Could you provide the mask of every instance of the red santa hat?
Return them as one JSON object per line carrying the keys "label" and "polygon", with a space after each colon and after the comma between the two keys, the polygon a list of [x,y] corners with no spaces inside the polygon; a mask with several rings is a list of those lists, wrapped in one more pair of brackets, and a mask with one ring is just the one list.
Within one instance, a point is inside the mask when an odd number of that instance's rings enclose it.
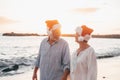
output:
{"label": "red santa hat", "polygon": [[45,22],[47,26],[48,30],[54,30],[61,27],[61,26],[58,21],[59,20],[46,20]]}
{"label": "red santa hat", "polygon": [[89,28],[85,25],[80,26],[82,27],[78,26],[76,29],[76,33],[80,34],[79,35],[79,36],[78,40],[81,41],[85,41],[83,40],[87,41],[91,38],[91,34],[93,31],[93,29]]}

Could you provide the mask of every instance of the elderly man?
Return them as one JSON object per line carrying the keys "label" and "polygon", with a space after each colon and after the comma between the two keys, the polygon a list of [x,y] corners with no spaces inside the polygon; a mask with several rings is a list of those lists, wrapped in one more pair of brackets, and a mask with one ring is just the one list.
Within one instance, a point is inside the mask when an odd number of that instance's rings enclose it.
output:
{"label": "elderly man", "polygon": [[47,27],[48,37],[44,39],[41,43],[39,51],[39,56],[38,54],[37,60],[36,62],[34,71],[32,80],[37,80],[37,73],[39,67],[40,69],[40,80],[67,80],[67,77],[70,72],[70,60],[69,47],[67,42],[61,38],[60,39],[61,31],[61,26],[57,20],[47,20],[46,23]]}

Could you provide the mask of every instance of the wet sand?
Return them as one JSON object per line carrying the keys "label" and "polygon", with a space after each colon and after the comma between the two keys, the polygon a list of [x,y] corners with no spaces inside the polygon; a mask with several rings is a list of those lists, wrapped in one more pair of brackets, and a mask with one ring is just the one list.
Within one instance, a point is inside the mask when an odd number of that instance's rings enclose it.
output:
{"label": "wet sand", "polygon": [[[120,80],[120,56],[112,58],[100,59],[97,60],[98,68],[98,75],[97,80]],[[32,78],[33,70],[31,70],[27,72],[22,74],[19,74],[11,76],[0,77],[0,80],[32,80]],[[39,80],[39,78],[37,79]],[[68,80],[70,80],[69,78]]]}

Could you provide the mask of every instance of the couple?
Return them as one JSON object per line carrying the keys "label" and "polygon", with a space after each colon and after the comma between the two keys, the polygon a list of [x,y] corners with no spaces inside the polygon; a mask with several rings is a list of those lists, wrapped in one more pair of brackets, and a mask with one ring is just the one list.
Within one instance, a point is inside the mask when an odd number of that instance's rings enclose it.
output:
{"label": "couple", "polygon": [[38,56],[36,61],[34,70],[32,80],[38,80],[37,78],[37,72],[40,67],[40,78],[39,80],[67,80],[67,77],[70,73],[70,80],[97,80],[97,66],[95,52],[93,48],[87,43],[90,38],[90,36],[93,31],[92,29],[84,25],[76,28],[76,32],[75,41],[79,44],[79,48],[77,49],[76,50],[71,57],[71,59],[70,60],[70,55],[68,43],[60,37],[61,33],[61,26],[57,20],[48,20],[44,23],[46,23],[47,27],[48,38],[45,38],[41,43]]}

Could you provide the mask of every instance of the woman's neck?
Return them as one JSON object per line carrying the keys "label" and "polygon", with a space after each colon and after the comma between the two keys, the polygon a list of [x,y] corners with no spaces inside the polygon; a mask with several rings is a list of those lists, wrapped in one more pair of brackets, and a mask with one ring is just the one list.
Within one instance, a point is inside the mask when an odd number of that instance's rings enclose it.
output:
{"label": "woman's neck", "polygon": [[80,42],[79,44],[79,48],[77,50],[77,57],[80,53],[80,52],[88,48],[90,46],[85,42]]}
{"label": "woman's neck", "polygon": [[80,50],[81,49],[84,49],[90,46],[85,42],[80,42],[79,45]]}

